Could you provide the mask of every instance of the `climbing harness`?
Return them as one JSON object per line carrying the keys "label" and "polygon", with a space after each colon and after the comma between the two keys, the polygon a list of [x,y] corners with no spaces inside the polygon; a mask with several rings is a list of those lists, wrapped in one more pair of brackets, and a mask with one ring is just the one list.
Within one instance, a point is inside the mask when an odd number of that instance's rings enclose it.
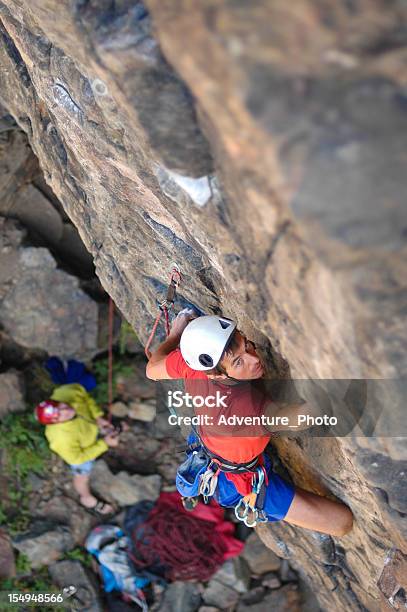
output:
{"label": "climbing harness", "polygon": [[217,487],[220,472],[243,473],[252,472],[252,490],[250,494],[241,498],[235,508],[235,516],[247,526],[252,527],[261,522],[267,522],[267,518],[263,510],[265,494],[265,482],[267,477],[264,466],[259,464],[259,456],[249,462],[240,464],[226,461],[213,453],[205,446],[194,428],[188,440],[187,458],[179,467],[177,471],[176,482],[177,489],[183,498],[183,504],[190,504],[189,500],[195,499],[197,495],[202,495],[205,503],[214,495]]}
{"label": "climbing harness", "polygon": [[158,303],[159,311],[152,328],[152,330],[145,346],[145,354],[149,360],[151,356],[151,352],[149,348],[154,338],[158,325],[163,314],[164,314],[166,334],[167,338],[170,332],[169,311],[173,307],[176,296],[176,291],[181,281],[181,274],[179,266],[174,262],[171,267],[170,279],[165,299]]}
{"label": "climbing harness", "polygon": [[263,466],[258,466],[255,473],[253,474],[252,487],[252,492],[241,499],[235,508],[235,515],[237,519],[243,522],[248,527],[255,527],[258,522],[267,522],[267,518],[263,510],[256,508],[256,504],[264,483],[265,475]]}

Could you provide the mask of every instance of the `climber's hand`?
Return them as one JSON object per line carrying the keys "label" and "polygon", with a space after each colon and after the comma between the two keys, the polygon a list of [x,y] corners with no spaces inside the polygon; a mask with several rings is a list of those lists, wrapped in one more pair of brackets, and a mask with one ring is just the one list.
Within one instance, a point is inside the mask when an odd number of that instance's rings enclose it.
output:
{"label": "climber's hand", "polygon": [[108,420],[102,417],[98,417],[96,420],[96,423],[99,429],[103,431],[103,430],[107,430],[112,427]]}
{"label": "climber's hand", "polygon": [[104,440],[109,447],[117,447],[119,444],[119,437],[117,433],[111,433],[105,436],[104,435]]}
{"label": "climber's hand", "polygon": [[197,318],[197,314],[195,312],[192,308],[185,308],[179,312],[172,324],[170,334],[170,338],[175,338],[173,337],[179,338],[184,330],[191,320]]}

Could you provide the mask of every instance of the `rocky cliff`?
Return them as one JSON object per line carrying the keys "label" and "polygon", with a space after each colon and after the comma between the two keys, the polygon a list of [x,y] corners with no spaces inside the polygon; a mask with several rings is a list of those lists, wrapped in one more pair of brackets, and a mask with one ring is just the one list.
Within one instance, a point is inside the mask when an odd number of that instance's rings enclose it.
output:
{"label": "rocky cliff", "polygon": [[[183,271],[181,298],[207,312],[220,312],[236,319],[240,327],[260,345],[272,376],[331,379],[402,379],[407,373],[405,336],[407,208],[403,203],[407,177],[405,165],[406,123],[406,5],[402,0],[282,1],[147,0],[145,4],[131,0],[61,0],[0,0],[0,100],[27,134],[47,180],[91,253],[101,282],[142,339],[146,340],[156,311],[156,294],[165,288],[171,263],[177,262]],[[339,542],[281,524],[259,530],[264,541],[296,565],[310,583],[324,609],[378,610],[382,606],[403,606],[407,499],[405,479],[407,452],[402,438],[293,438],[276,441],[277,451],[297,484],[318,492],[332,492],[351,506],[356,518],[354,531]],[[378,579],[386,563],[387,579]]]}

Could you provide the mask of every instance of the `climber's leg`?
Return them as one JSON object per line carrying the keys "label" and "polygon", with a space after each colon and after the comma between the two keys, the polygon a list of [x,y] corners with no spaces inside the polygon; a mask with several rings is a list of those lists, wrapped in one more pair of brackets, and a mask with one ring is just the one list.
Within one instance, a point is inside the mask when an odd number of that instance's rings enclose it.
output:
{"label": "climber's leg", "polygon": [[[91,492],[89,484],[90,475],[94,462],[93,460],[76,465],[70,465],[71,471],[73,475],[73,485],[80,498],[80,503],[85,507],[91,509],[96,508],[98,504],[98,500]],[[99,514],[108,514],[113,511],[113,507],[109,504],[103,504],[103,507]]]}
{"label": "climber's leg", "polygon": [[[292,503],[295,493],[295,489],[293,485],[271,470],[268,473],[268,483],[266,487],[264,501],[262,508],[269,522],[284,519]],[[229,481],[224,473],[219,473],[218,482],[215,494],[215,498],[220,505],[227,507],[235,507],[243,497],[238,492],[233,482]],[[269,463],[267,459],[266,463]]]}
{"label": "climber's leg", "polygon": [[343,503],[330,500],[324,497],[319,496],[301,489],[296,488],[294,497],[286,515],[283,519],[291,524],[310,529],[334,536],[342,536],[351,531],[353,522],[353,515],[349,508]]}

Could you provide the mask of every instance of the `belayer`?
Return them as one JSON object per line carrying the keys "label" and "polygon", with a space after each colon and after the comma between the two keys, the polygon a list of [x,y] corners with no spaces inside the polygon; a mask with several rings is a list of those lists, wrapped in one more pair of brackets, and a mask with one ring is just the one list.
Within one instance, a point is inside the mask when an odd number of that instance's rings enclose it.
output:
{"label": "belayer", "polygon": [[[343,536],[352,529],[353,515],[345,504],[331,500],[293,486],[275,473],[264,451],[273,433],[288,428],[263,426],[257,427],[211,427],[199,426],[190,436],[187,458],[177,473],[177,488],[186,498],[203,494],[205,499],[212,496],[223,506],[234,507],[236,516],[250,526],[254,526],[257,522],[283,520],[295,525],[335,536]],[[269,416],[284,415],[294,420],[306,410],[312,413],[316,410],[306,404],[294,404],[282,407],[256,388],[250,382],[263,377],[264,368],[253,343],[249,341],[230,319],[213,315],[195,318],[192,310],[184,310],[175,318],[169,335],[152,354],[146,368],[147,377],[154,380],[184,379],[186,391],[196,395],[214,396],[218,390],[227,397],[226,406],[195,408],[195,414],[256,416],[263,415]]]}
{"label": "belayer", "polygon": [[95,498],[92,494],[89,487],[89,478],[96,458],[103,454],[111,447],[117,447],[119,442],[119,430],[111,425],[103,416],[103,412],[82,385],[74,383],[59,386],[54,391],[50,399],[41,402],[35,409],[35,415],[38,421],[46,426],[45,433],[51,450],[60,456],[70,467],[73,477],[73,485],[80,498],[81,504],[98,515],[112,514],[113,507]]}

